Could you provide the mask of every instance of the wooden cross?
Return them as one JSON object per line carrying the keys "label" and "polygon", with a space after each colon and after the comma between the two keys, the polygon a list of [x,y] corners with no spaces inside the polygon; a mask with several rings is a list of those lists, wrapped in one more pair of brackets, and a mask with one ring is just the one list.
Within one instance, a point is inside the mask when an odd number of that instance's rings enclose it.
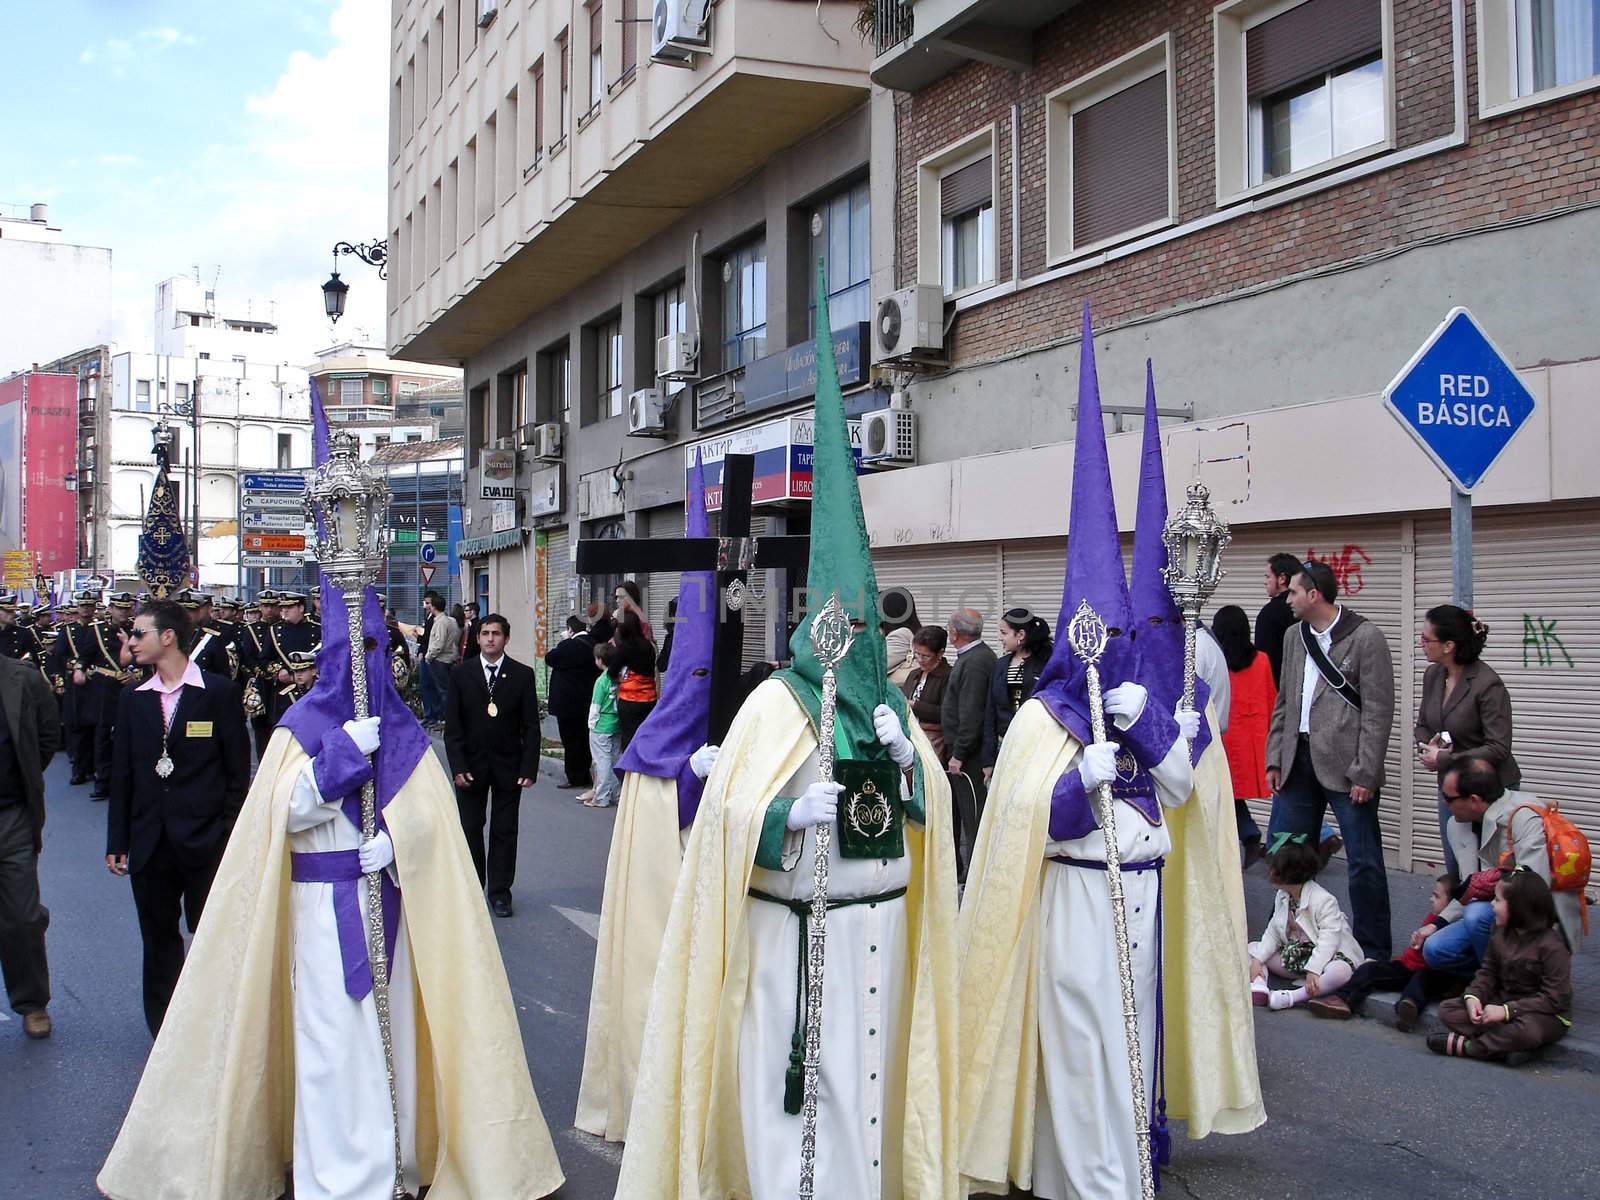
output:
{"label": "wooden cross", "polygon": [[746,581],[750,570],[776,570],[786,572],[786,579],[801,576],[808,566],[810,538],[802,535],[752,537],[751,530],[754,466],[753,455],[727,454],[722,461],[721,536],[701,538],[585,539],[577,543],[576,573],[581,576],[646,573],[660,571],[715,571],[717,608],[719,617],[713,647],[712,709],[708,741],[717,745],[726,733],[738,709],[743,643],[743,607],[750,594]]}

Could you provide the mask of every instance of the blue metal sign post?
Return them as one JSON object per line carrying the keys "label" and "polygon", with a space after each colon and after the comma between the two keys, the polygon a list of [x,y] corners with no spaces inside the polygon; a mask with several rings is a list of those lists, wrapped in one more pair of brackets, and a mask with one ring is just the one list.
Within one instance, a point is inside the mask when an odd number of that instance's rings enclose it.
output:
{"label": "blue metal sign post", "polygon": [[1535,402],[1508,359],[1497,348],[1465,307],[1454,308],[1383,392],[1384,403],[1451,482],[1452,587],[1454,603],[1469,609],[1472,603],[1471,562],[1471,493],[1533,413]]}

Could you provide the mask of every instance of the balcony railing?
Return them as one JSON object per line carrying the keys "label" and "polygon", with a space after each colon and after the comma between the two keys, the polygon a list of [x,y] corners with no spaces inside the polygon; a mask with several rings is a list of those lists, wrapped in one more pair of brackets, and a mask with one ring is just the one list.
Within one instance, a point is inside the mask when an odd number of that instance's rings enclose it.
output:
{"label": "balcony railing", "polygon": [[909,40],[913,34],[913,17],[912,6],[909,0],[876,0],[873,4],[873,29],[876,55],[880,56],[896,46]]}

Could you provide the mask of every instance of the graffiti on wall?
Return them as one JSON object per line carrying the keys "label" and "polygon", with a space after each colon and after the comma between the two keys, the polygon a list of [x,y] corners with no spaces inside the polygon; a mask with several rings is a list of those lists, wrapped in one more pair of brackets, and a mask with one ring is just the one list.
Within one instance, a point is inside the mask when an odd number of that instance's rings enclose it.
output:
{"label": "graffiti on wall", "polygon": [[1531,665],[1543,667],[1559,666],[1556,656],[1560,656],[1566,667],[1572,668],[1576,665],[1556,631],[1558,621],[1523,613],[1522,653],[1524,669]]}
{"label": "graffiti on wall", "polygon": [[1360,545],[1347,543],[1342,551],[1321,555],[1314,549],[1308,549],[1305,557],[1309,560],[1323,562],[1333,571],[1341,596],[1356,596],[1365,588],[1361,568],[1372,563],[1371,559]]}

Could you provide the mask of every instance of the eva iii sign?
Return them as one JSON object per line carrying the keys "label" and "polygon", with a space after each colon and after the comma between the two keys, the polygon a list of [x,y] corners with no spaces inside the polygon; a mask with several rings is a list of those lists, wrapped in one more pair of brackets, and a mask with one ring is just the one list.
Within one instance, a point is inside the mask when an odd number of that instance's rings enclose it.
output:
{"label": "eva iii sign", "polygon": [[1466,308],[1457,307],[1447,317],[1383,392],[1385,404],[1462,493],[1471,493],[1534,410],[1534,399],[1506,358],[1496,348]]}

